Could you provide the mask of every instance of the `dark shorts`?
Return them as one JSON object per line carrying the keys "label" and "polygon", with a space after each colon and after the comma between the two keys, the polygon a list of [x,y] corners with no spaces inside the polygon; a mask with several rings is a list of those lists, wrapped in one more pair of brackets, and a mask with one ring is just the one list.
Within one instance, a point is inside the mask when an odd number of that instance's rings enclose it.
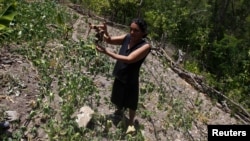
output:
{"label": "dark shorts", "polygon": [[137,108],[139,95],[139,83],[133,84],[125,84],[119,80],[115,78],[112,91],[111,100],[111,102],[117,106],[117,107],[122,108],[128,108],[134,110],[138,109]]}

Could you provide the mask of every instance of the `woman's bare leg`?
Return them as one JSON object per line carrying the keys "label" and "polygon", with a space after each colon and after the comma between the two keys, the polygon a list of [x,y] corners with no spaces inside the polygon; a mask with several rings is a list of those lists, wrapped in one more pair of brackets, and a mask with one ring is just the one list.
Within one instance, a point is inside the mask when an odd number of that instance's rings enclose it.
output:
{"label": "woman's bare leg", "polygon": [[129,124],[130,126],[134,124],[134,120],[136,112],[135,110],[129,109]]}

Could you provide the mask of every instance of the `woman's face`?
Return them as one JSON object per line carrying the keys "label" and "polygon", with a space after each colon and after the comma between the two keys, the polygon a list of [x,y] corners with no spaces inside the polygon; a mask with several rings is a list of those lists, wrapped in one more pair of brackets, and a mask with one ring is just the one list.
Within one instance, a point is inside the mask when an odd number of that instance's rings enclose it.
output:
{"label": "woman's face", "polygon": [[136,40],[134,41],[141,40],[142,39],[145,34],[146,33],[142,32],[138,25],[135,23],[131,23],[130,28],[131,40]]}

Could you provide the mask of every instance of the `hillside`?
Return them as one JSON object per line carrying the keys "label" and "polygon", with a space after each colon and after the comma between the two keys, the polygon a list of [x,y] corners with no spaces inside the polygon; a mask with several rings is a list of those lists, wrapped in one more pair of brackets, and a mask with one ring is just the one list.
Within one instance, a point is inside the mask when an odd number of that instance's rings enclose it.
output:
{"label": "hillside", "polygon": [[[141,92],[138,113],[136,117],[137,123],[137,127],[141,133],[137,135],[142,135],[146,141],[167,140],[174,141],[197,140],[204,141],[207,137],[207,124],[245,124],[240,120],[231,116],[229,109],[225,110],[222,105],[210,99],[206,93],[202,93],[195,89],[192,85],[188,83],[172,70],[168,62],[157,51],[153,51],[146,60],[142,67],[141,80],[140,78]],[[39,96],[41,90],[39,87],[42,83],[40,74],[38,68],[26,57],[16,53],[18,46],[14,44],[1,48],[0,61],[0,107],[1,111],[16,111],[18,117],[14,121],[10,121],[10,128],[7,133],[11,135],[15,131],[19,129],[20,126],[28,129],[22,137],[25,140],[39,140],[43,141],[48,140],[48,136],[44,130],[43,125],[45,125],[48,117],[42,113],[36,113],[36,116],[31,118],[30,111],[37,106],[36,102]],[[87,76],[91,79],[98,90],[94,96],[90,96],[91,102],[91,106],[97,115],[109,115],[114,111],[114,107],[108,102],[110,95],[113,78],[110,76],[112,68],[108,72],[92,75],[86,69],[89,66],[85,66],[80,73]],[[72,26],[73,30],[70,41],[71,40],[77,44],[81,38],[87,39],[88,29],[88,22],[96,23],[100,22],[87,15],[83,15],[69,8],[69,12],[79,15]],[[59,95],[58,89],[59,89],[58,83],[61,79],[54,74],[50,74],[52,79],[51,86],[51,93],[55,94],[51,102],[45,95],[44,102],[50,101],[50,108],[57,112],[56,117],[49,117],[57,120],[61,119],[60,112],[63,108],[60,107],[62,99]],[[44,55],[60,50],[63,45],[58,40],[47,44],[45,48],[47,49],[44,53]],[[113,24],[107,27],[110,35],[117,35],[126,33]],[[112,140],[107,136],[93,135],[91,140]],[[74,71],[74,67],[67,63],[60,69],[64,71]],[[174,48],[166,45],[165,49],[169,56]],[[116,134],[117,127],[113,124],[110,132]],[[92,131],[99,127],[94,120]],[[117,50],[117,46],[108,46],[110,49]],[[100,101],[97,101],[96,95],[100,96]],[[113,64],[114,60],[106,58]],[[105,57],[100,54],[96,57]],[[79,109],[74,109],[76,113]],[[33,132],[34,127],[37,129]],[[72,54],[76,53],[72,51]],[[85,139],[90,140],[90,138]]]}

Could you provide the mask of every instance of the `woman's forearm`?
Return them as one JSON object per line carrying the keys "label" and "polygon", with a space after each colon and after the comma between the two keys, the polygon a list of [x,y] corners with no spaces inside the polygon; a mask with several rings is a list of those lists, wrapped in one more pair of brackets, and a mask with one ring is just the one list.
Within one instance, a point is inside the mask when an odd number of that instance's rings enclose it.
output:
{"label": "woman's forearm", "polygon": [[113,52],[107,49],[106,48],[104,53],[109,56],[113,58],[113,59],[120,60],[125,60],[127,56],[120,55]]}

